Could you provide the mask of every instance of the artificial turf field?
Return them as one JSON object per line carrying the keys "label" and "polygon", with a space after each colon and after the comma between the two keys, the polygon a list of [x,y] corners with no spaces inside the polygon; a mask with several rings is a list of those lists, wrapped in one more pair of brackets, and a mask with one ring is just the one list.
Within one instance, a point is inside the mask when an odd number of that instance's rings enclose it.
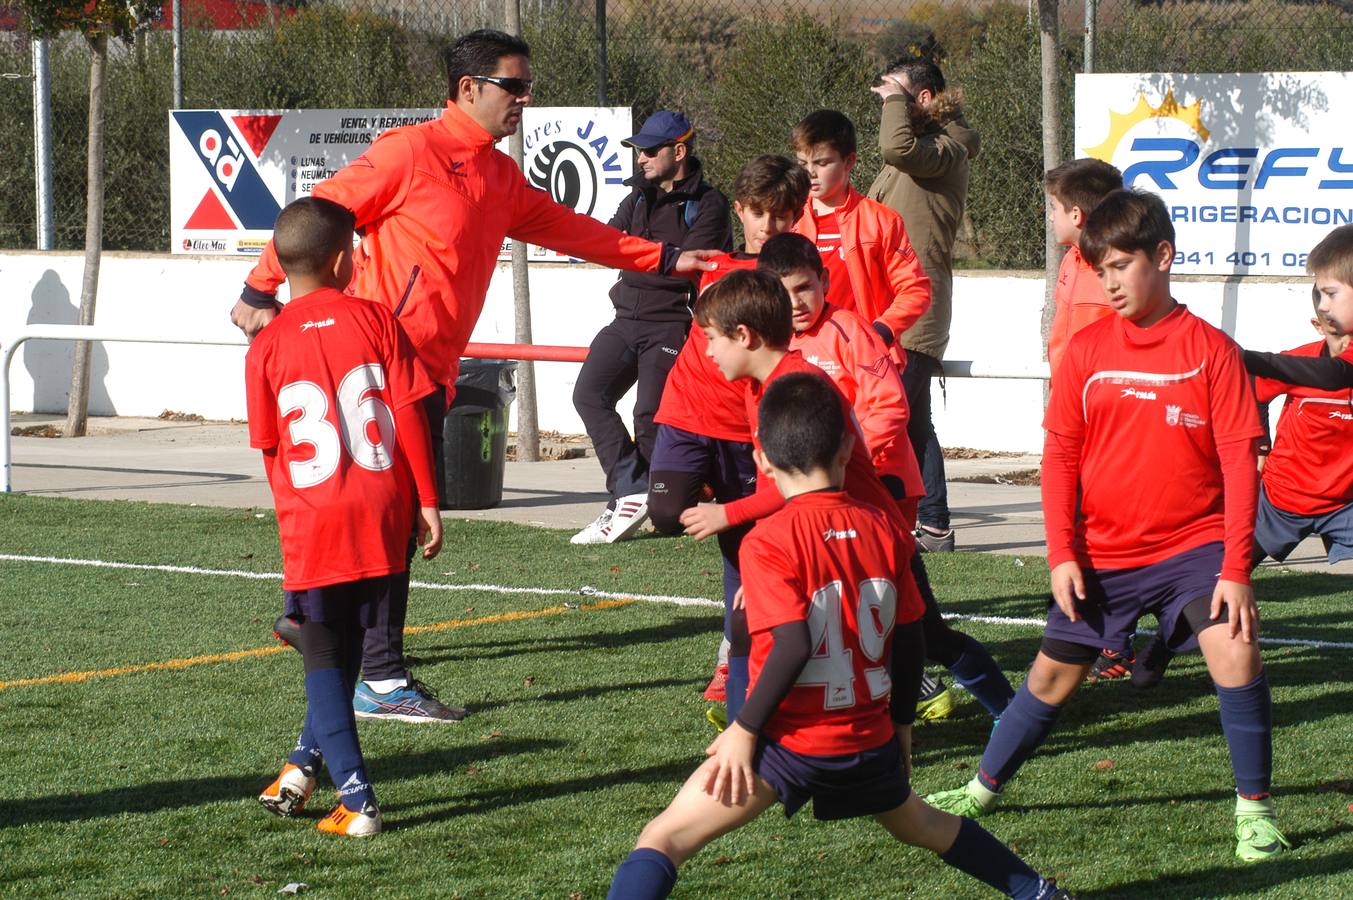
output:
{"label": "artificial turf field", "polygon": [[[290,882],[304,882],[314,897],[604,897],[614,868],[647,820],[668,802],[711,738],[701,698],[720,631],[719,609],[625,596],[715,598],[720,584],[717,551],[686,539],[644,539],[610,546],[572,547],[562,532],[501,524],[447,521],[446,550],[432,563],[416,563],[412,594],[408,643],[419,677],[473,714],[458,726],[361,723],[360,738],[389,830],[370,840],[344,840],[316,833],[312,825],[331,805],[326,781],[301,819],[275,819],[252,799],[279,770],[305,712],[299,654],[277,646],[269,631],[280,597],[280,572],[275,523],[270,512],[3,496],[0,503],[0,896],[271,896]],[[1277,860],[1246,866],[1232,857],[1232,785],[1214,697],[1198,655],[1178,659],[1160,689],[1145,694],[1120,683],[1087,686],[984,824],[1041,870],[1084,897],[1353,897],[1353,591],[1346,577],[1265,570],[1256,580],[1267,636],[1301,642],[1264,647],[1275,702],[1275,786],[1281,826],[1298,847]],[[789,821],[774,809],[751,826],[717,841],[683,868],[676,897],[985,897],[991,894],[921,851],[899,847],[870,822],[818,823],[806,812]],[[926,557],[937,592],[950,613],[1009,622],[965,621],[962,628],[985,642],[1016,684],[1037,648],[1047,569],[1038,559],[952,554]],[[921,793],[956,786],[971,777],[991,720],[966,696],[953,719],[917,726],[914,782]],[[70,560],[183,568],[115,568]]]}

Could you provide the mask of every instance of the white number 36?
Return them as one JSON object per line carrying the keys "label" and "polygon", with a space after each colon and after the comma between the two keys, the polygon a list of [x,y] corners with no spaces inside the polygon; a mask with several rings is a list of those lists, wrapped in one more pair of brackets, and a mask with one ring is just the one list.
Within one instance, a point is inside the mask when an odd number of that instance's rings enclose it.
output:
{"label": "white number 36", "polygon": [[[385,388],[385,372],[379,364],[365,364],[353,368],[340,380],[336,400],[336,411],[339,429],[335,429],[327,417],[331,400],[319,385],[306,381],[289,382],[278,393],[278,404],[283,418],[299,410],[301,415],[289,423],[289,432],[293,445],[310,444],[315,451],[310,460],[293,460],[289,466],[292,483],[298,489],[317,486],[330,478],[338,469],[341,453],[344,449],[355,464],[370,471],[382,471],[392,467],[395,438],[395,425],[391,409],[373,392]],[[370,426],[374,422],[378,440],[372,441]]]}

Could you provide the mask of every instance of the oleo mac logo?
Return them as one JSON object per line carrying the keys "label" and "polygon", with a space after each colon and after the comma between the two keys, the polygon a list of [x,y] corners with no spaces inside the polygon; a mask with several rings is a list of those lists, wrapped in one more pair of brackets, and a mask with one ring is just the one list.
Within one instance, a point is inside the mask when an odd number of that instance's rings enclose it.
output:
{"label": "oleo mac logo", "polygon": [[[172,112],[173,119],[194,150],[213,183],[186,224],[187,229],[209,229],[234,230],[237,226],[247,230],[272,228],[280,209],[279,204],[262,180],[252,159],[220,112],[205,110]],[[235,116],[235,122],[254,157],[262,150],[281,116]]]}

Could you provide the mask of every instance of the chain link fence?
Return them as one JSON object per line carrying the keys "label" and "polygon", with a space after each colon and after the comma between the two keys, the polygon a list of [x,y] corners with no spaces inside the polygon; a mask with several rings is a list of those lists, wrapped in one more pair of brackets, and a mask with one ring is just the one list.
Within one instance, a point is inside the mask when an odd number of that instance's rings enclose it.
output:
{"label": "chain link fence", "polygon": [[[818,107],[838,108],[854,119],[861,139],[855,185],[866,189],[881,166],[877,138],[880,102],[868,89],[887,61],[904,55],[933,57],[962,96],[968,122],[982,134],[982,152],[973,164],[968,213],[958,250],[960,266],[1042,268],[1044,255],[1039,37],[1034,7],[997,0],[917,0],[903,5],[875,0],[727,0],[611,1],[521,0],[524,36],[532,46],[538,105],[629,105],[637,122],[657,108],[681,108],[695,124],[708,178],[727,190],[742,163],[761,152],[788,152],[788,132],[800,117]],[[437,106],[447,95],[439,51],[460,32],[504,22],[503,0],[347,0],[291,6],[278,2],[213,2],[203,7],[187,0],[183,50],[186,108],[293,108]],[[1220,72],[1353,69],[1353,2],[1106,0],[1095,9],[1095,71]],[[107,249],[165,252],[169,247],[167,110],[172,97],[172,50],[169,32],[157,24],[113,51],[108,82]],[[35,247],[31,51],[14,11],[0,9],[0,73],[16,77],[0,78],[0,248]],[[68,36],[52,43],[56,239],[59,248],[83,247],[88,53],[80,37]],[[1086,11],[1081,0],[1061,4],[1062,153],[1071,155],[1073,75],[1083,69]],[[605,65],[600,64],[597,35],[605,28]]]}

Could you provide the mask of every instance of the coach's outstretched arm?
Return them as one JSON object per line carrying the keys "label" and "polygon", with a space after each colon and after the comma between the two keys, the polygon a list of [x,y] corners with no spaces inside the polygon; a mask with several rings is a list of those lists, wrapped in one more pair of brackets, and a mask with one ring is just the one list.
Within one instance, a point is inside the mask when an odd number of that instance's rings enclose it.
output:
{"label": "coach's outstretched arm", "polygon": [[[356,161],[314,187],[313,195],[339,204],[354,214],[355,228],[360,234],[368,226],[395,211],[404,201],[410,177],[414,170],[415,154],[407,136],[397,130],[384,134]],[[270,239],[260,255],[259,261],[247,277],[240,297],[231,313],[231,320],[251,340],[281,310],[276,298],[277,288],[286,280]]]}
{"label": "coach's outstretched arm", "polygon": [[683,250],[675,245],[658,243],[630,235],[557,202],[546,192],[530,188],[522,177],[515,183],[517,212],[507,235],[513,239],[536,244],[579,259],[613,268],[670,275],[694,275],[717,268],[708,259],[721,254],[719,250]]}

